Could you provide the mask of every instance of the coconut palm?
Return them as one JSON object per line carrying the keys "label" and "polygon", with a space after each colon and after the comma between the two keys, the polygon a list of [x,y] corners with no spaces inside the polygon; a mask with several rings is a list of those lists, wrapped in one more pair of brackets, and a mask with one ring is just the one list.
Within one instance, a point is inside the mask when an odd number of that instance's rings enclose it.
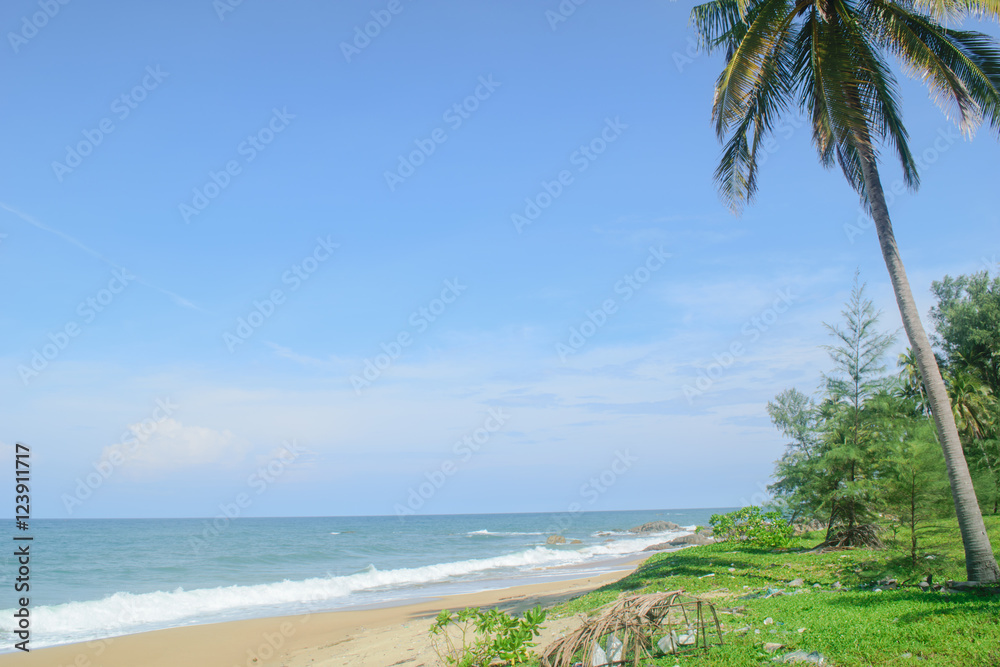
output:
{"label": "coconut palm", "polygon": [[693,8],[692,20],[707,50],[724,49],[728,60],[716,83],[713,117],[724,151],[715,175],[722,196],[736,213],[752,198],[757,187],[757,153],[782,114],[797,106],[810,117],[815,145],[823,166],[838,164],[872,216],[907,335],[926,388],[947,467],[964,546],[968,579],[995,582],[1000,576],[975,495],[944,382],[917,310],[897,247],[878,170],[879,149],[894,150],[907,185],[915,189],[920,179],[901,119],[897,83],[886,58],[895,55],[909,71],[920,76],[947,113],[953,116],[968,136],[983,122],[1000,131],[1000,48],[987,34],[946,28],[938,21],[972,14],[1000,19],[1000,0],[714,0]]}
{"label": "coconut palm", "polygon": [[983,440],[987,435],[992,425],[992,417],[994,410],[994,402],[989,387],[967,372],[959,371],[953,375],[949,375],[947,384],[953,415],[960,433],[964,433],[969,440]]}
{"label": "coconut palm", "polygon": [[897,365],[901,370],[899,375],[901,382],[901,395],[916,402],[918,408],[922,414],[929,415],[930,410],[916,358],[911,348],[907,348],[906,352],[899,355]]}

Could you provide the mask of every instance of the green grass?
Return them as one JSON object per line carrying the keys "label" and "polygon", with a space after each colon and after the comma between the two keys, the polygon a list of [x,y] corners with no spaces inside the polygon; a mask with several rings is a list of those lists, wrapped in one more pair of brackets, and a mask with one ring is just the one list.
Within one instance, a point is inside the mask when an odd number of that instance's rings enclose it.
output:
{"label": "green grass", "polygon": [[[725,644],[697,654],[653,660],[650,665],[730,666],[771,665],[774,655],[762,650],[767,641],[785,645],[776,655],[799,649],[818,651],[839,667],[870,665],[973,666],[1000,665],[1000,594],[922,592],[915,584],[931,573],[934,583],[965,579],[963,554],[956,521],[938,523],[923,533],[919,562],[913,567],[908,553],[894,548],[878,551],[859,548],[816,555],[804,552],[822,539],[816,534],[796,538],[789,549],[776,551],[757,550],[725,543],[654,555],[640,569],[621,580],[554,608],[554,615],[591,612],[620,595],[682,589],[690,595],[707,597],[721,613]],[[1000,517],[985,517],[995,550],[1000,556]],[[765,599],[739,599],[771,586],[792,594]],[[874,593],[872,583],[887,577],[898,579],[902,588]],[[806,584],[797,590],[787,584],[800,577]],[[839,581],[844,588],[837,590],[830,586]],[[747,632],[734,632],[749,625]],[[769,616],[774,624],[763,624]]]}

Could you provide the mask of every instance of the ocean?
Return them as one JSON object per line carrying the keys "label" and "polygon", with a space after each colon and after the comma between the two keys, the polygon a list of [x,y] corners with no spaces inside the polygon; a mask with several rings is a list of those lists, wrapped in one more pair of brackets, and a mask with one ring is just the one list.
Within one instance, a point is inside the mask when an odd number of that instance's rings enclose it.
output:
{"label": "ocean", "polygon": [[[32,649],[177,626],[405,603],[436,596],[483,591],[522,584],[577,578],[613,570],[648,546],[690,532],[695,525],[706,525],[711,514],[731,509],[715,509],[511,514],[350,517],[199,519],[140,519],[32,520],[30,594]],[[0,619],[4,650],[11,650],[14,612],[16,563],[10,547],[1,576],[5,593]],[[654,520],[670,521],[688,529],[638,537],[627,529]],[[567,544],[546,545],[548,535],[563,534]]]}

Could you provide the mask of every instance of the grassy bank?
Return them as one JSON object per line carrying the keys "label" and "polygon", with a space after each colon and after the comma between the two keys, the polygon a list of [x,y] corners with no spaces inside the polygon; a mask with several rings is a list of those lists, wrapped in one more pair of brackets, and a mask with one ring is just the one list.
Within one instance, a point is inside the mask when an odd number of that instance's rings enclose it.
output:
{"label": "grassy bank", "polygon": [[[805,553],[822,539],[817,533],[796,538],[789,549],[777,551],[756,550],[724,543],[655,555],[629,577],[553,609],[555,615],[590,612],[624,593],[632,594],[684,589],[687,593],[710,599],[721,614],[725,645],[697,655],[659,658],[648,665],[713,665],[739,667],[772,664],[772,658],[795,650],[818,651],[838,667],[870,665],[975,666],[1000,665],[1000,594],[924,592],[916,584],[930,574],[934,583],[965,580],[964,560],[956,522],[938,523],[924,533],[917,566],[911,564],[909,553],[892,547],[883,550],[853,549],[819,554]],[[1000,553],[1000,517],[985,517],[995,552]],[[878,580],[898,579],[899,588],[876,591]],[[770,588],[783,590],[784,594],[764,599],[751,597]],[[779,643],[784,647],[771,654],[764,650],[764,643]],[[788,586],[795,579],[805,580],[801,587]]]}

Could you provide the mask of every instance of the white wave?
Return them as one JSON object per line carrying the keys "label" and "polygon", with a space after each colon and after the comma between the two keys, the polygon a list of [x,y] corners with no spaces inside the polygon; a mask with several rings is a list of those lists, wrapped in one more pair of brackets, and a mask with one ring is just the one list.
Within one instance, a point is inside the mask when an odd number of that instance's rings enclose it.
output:
{"label": "white wave", "polygon": [[[140,594],[120,592],[100,600],[38,607],[33,610],[33,626],[37,636],[57,637],[61,641],[78,641],[132,632],[138,628],[165,627],[193,622],[203,622],[206,618],[277,605],[326,603],[343,599],[356,592],[413,586],[445,581],[498,569],[518,569],[579,562],[586,558],[577,552],[563,552],[537,547],[509,555],[408,568],[380,571],[373,566],[353,575],[243,586],[234,586],[206,589],[162,591]],[[11,620],[14,609],[0,611],[0,630],[11,632],[15,629]]]}
{"label": "white wave", "polygon": [[340,532],[332,531],[328,534],[335,535],[337,535],[341,534]]}
{"label": "white wave", "polygon": [[[491,571],[524,571],[579,564],[611,557],[641,552],[646,546],[665,541],[666,535],[662,534],[573,549],[552,549],[541,546],[500,556],[381,571],[372,565],[355,574],[266,584],[220,587],[205,589],[162,591],[138,594],[120,592],[99,600],[36,607],[32,610],[35,646],[94,639],[139,631],[250,615],[274,612],[267,607],[298,605],[298,609],[326,609],[350,603],[351,593],[392,590],[405,597],[405,589],[469,578],[480,578]],[[0,610],[0,631],[8,633],[15,629],[12,621],[14,609]],[[674,531],[673,537],[685,533]]]}
{"label": "white wave", "polygon": [[483,530],[471,531],[465,534],[468,535],[509,536],[530,536],[546,534],[541,532],[511,532],[503,531],[495,532],[484,529]]}

